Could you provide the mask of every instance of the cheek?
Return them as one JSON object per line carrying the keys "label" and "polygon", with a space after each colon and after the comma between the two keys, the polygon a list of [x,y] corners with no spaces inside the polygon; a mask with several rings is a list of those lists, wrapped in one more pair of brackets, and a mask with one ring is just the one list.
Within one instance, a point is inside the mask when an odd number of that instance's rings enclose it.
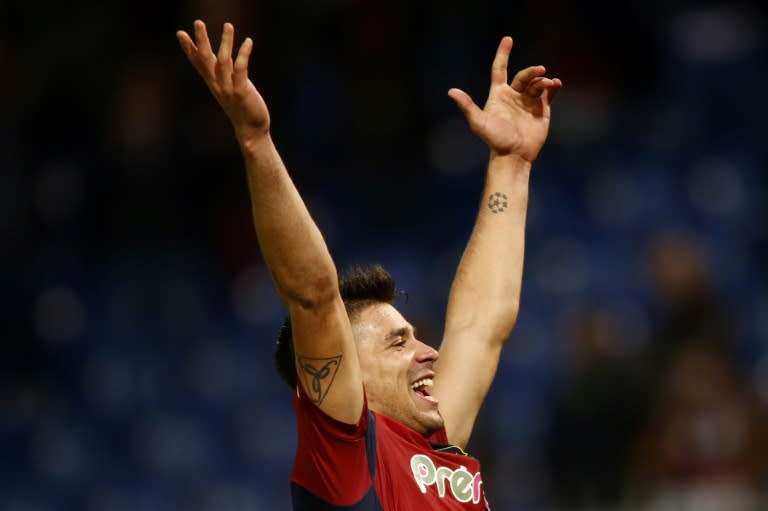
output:
{"label": "cheek", "polygon": [[378,382],[380,382],[381,377],[379,364],[375,358],[372,357],[360,356],[360,363],[361,375],[364,386],[368,389],[373,389]]}
{"label": "cheek", "polygon": [[387,378],[387,371],[385,365],[381,363],[381,361],[373,360],[361,365],[361,372],[364,383],[373,384],[380,383]]}
{"label": "cheek", "polygon": [[382,356],[364,360],[361,359],[361,370],[363,382],[367,389],[388,390],[396,388],[402,376],[401,364],[397,364],[397,357],[386,357]]}

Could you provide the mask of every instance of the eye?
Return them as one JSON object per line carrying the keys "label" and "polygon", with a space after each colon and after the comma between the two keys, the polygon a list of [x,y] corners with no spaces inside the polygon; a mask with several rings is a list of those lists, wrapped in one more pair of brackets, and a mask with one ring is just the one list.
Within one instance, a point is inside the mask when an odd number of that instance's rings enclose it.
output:
{"label": "eye", "polygon": [[404,347],[406,343],[406,341],[403,337],[399,338],[394,342],[393,342],[391,346],[393,347],[400,348]]}

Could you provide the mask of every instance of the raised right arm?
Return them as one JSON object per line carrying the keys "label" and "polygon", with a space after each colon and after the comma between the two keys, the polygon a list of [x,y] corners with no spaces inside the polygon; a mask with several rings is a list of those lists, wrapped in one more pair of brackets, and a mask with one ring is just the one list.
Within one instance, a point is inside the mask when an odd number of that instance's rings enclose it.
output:
{"label": "raised right arm", "polygon": [[234,28],[230,23],[225,23],[218,53],[213,53],[203,21],[194,22],[195,41],[184,31],[176,32],[181,47],[231,121],[242,152],[247,173],[255,228],[260,247],[278,292],[291,317],[297,372],[307,394],[329,416],[346,423],[356,423],[361,415],[364,397],[357,354],[350,324],[339,292],[336,268],[321,234],[298,193],[271,139],[269,112],[260,94],[248,77],[248,63],[253,43],[249,37],[243,42],[233,62],[232,55]]}

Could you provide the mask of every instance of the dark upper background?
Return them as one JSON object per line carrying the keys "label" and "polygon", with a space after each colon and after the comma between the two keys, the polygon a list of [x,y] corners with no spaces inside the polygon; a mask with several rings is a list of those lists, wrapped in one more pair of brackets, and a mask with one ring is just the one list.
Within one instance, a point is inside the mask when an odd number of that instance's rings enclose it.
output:
{"label": "dark upper background", "polygon": [[470,133],[446,92],[455,85],[484,102],[493,52],[502,34],[516,38],[510,69],[541,63],[566,84],[555,105],[551,134],[533,173],[522,311],[470,447],[483,460],[486,486],[495,509],[609,509],[621,502],[644,502],[653,510],[674,487],[683,500],[703,493],[723,509],[736,510],[759,492],[766,468],[764,414],[768,396],[768,316],[766,202],[766,17],[760,6],[737,2],[476,2],[458,7],[439,2],[328,1],[264,2],[244,0],[63,4],[6,0],[0,8],[0,508],[9,510],[288,509],[288,481],[295,438],[288,394],[271,369],[272,342],[283,313],[256,248],[243,169],[229,124],[177,46],[174,31],[202,17],[216,40],[225,19],[256,41],[250,74],[270,106],[275,140],[341,269],[353,263],[381,262],[410,296],[399,304],[429,342],[438,343],[447,290],[479,201],[487,150]]}

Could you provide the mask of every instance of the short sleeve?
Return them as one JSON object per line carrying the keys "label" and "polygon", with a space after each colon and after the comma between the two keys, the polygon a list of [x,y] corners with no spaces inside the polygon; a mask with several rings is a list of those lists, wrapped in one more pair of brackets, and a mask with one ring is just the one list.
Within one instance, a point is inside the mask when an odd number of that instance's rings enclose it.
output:
{"label": "short sleeve", "polygon": [[297,418],[298,442],[292,478],[292,482],[298,485],[322,500],[335,505],[346,506],[356,503],[364,496],[372,484],[369,469],[365,435],[368,428],[368,412],[366,400],[358,424],[347,424],[336,420],[326,414],[316,406],[306,394],[300,384],[293,396],[293,405]]}

